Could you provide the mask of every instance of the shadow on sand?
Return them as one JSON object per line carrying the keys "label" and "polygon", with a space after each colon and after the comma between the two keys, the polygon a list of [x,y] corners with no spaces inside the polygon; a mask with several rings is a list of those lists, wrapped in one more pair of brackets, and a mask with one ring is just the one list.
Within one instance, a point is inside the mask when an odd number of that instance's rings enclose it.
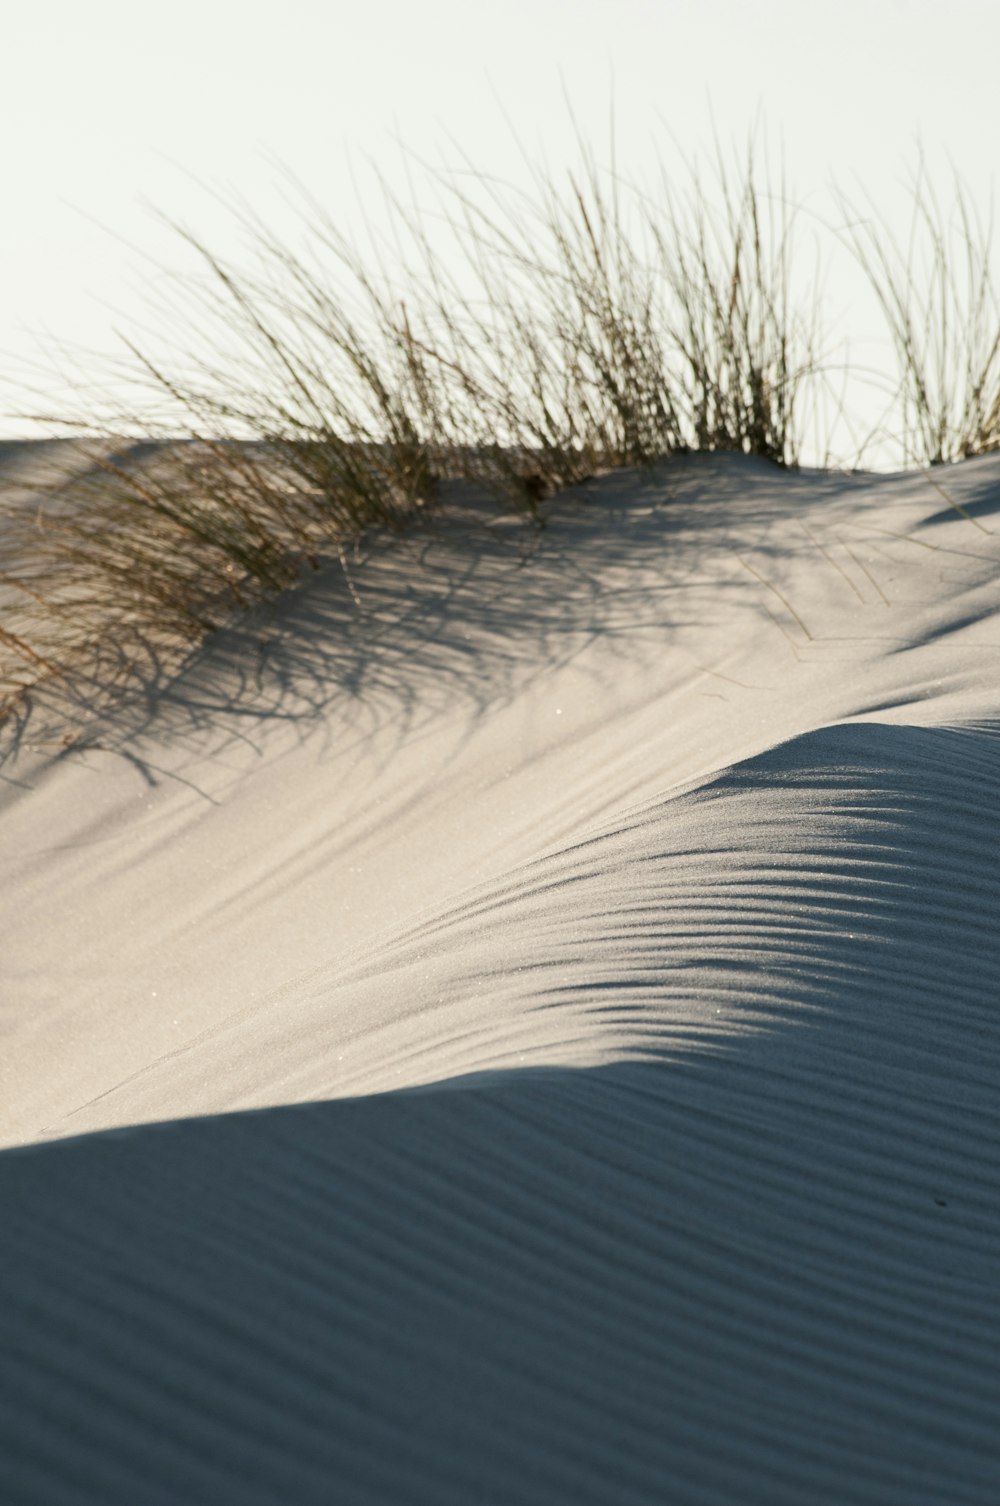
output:
{"label": "shadow on sand", "polygon": [[998,1062],[958,1068],[946,1048],[918,1074],[884,1059],[829,1073],[828,1046],[844,1054],[837,1022],[815,1023],[674,1060],[583,1071],[512,1072],[462,1085],[111,1132],[0,1155],[0,1271],[4,1316],[0,1371],[3,1500],[12,1506],[45,1503],[459,1502],[994,1502],[1000,1485],[999,1350]]}
{"label": "shadow on sand", "polygon": [[[141,757],[142,742],[153,730],[160,742],[212,732],[254,741],[258,730],[279,722],[295,725],[303,737],[316,735],[334,698],[339,702],[339,736],[353,727],[362,738],[393,724],[402,738],[458,699],[474,709],[501,704],[541,671],[571,660],[598,636],[609,645],[628,636],[628,655],[636,652],[636,629],[664,633],[680,626],[679,594],[693,629],[691,582],[706,554],[741,543],[774,558],[784,547],[770,526],[787,515],[789,493],[816,504],[856,483],[845,477],[797,476],[748,457],[679,456],[647,474],[626,471],[576,488],[549,504],[543,531],[513,517],[498,518],[494,505],[453,487],[439,517],[408,534],[369,538],[275,603],[252,611],[181,659],[147,643],[132,665],[127,692],[111,707],[106,696],[124,670],[112,651],[93,677],[80,675],[35,694],[3,727],[0,752],[9,762],[28,749],[99,746]],[[752,592],[757,583],[737,572],[730,581],[712,581],[712,616],[724,609],[727,594]]]}

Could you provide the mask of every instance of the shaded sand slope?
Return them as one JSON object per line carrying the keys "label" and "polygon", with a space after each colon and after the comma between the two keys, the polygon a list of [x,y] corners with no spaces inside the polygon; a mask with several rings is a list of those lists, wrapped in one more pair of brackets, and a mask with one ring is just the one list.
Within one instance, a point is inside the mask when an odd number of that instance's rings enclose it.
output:
{"label": "shaded sand slope", "polygon": [[[838,484],[717,462],[605,485],[585,519],[556,518],[535,559],[521,569],[493,535],[468,552],[456,534],[423,584],[376,557],[353,580],[369,615],[367,641],[313,590],[272,620],[273,664],[244,689],[248,644],[220,644],[156,697],[148,722],[104,727],[91,750],[52,759],[23,745],[4,771],[18,781],[4,820],[29,845],[7,861],[26,887],[10,915],[21,1001],[9,1014],[22,1095],[11,1106],[11,1136],[73,1135],[0,1154],[2,1500],[20,1502],[994,1502],[1000,1492],[1000,1032],[1000,696],[995,463],[945,473],[962,516],[920,477]],[[57,954],[42,897],[46,878],[79,955]],[[63,1036],[77,966],[77,1040]],[[101,920],[115,896],[124,909],[117,932]],[[177,986],[177,1039],[163,1026]]]}

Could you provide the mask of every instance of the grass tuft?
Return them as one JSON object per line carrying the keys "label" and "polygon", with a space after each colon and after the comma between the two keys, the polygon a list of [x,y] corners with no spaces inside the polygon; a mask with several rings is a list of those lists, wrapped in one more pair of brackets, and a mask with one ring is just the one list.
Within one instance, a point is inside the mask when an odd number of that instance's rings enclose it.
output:
{"label": "grass tuft", "polygon": [[956,174],[951,204],[945,209],[936,197],[921,158],[912,186],[912,216],[906,245],[898,242],[873,204],[862,218],[842,196],[842,204],[849,219],[848,239],[876,295],[892,338],[899,374],[900,437],[905,465],[937,465],[1000,449],[1000,298],[994,269],[992,208],[985,223],[977,212],[965,185]]}

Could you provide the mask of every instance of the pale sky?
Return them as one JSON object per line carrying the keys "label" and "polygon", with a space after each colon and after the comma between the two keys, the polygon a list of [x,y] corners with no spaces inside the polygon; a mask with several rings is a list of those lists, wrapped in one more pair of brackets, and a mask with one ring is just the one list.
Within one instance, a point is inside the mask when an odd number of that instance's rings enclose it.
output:
{"label": "pale sky", "polygon": [[[944,173],[951,158],[987,207],[1000,123],[1000,5],[969,0],[841,0],[838,4],[777,0],[507,0],[503,5],[471,0],[269,0],[173,0],[169,6],[122,0],[50,0],[6,9],[0,33],[5,67],[0,106],[4,204],[0,257],[0,410],[17,409],[20,374],[44,341],[113,350],[112,326],[128,330],[141,316],[147,254],[169,264],[177,249],[148,206],[185,221],[220,253],[234,252],[233,229],[203,184],[244,195],[280,227],[284,213],[270,159],[286,162],[351,231],[358,212],[350,171],[364,181],[366,158],[388,172],[399,159],[397,139],[419,156],[456,159],[456,144],[481,171],[520,181],[526,173],[511,126],[531,152],[545,152],[551,166],[574,160],[567,100],[600,157],[613,97],[620,167],[626,175],[648,178],[677,145],[688,155],[711,150],[711,120],[723,140],[742,140],[759,114],[772,142],[783,144],[790,185],[817,214],[831,214],[830,180],[852,190],[859,181],[890,212],[905,217],[904,183],[921,140],[936,171]],[[855,343],[882,338],[849,275],[827,287],[831,304],[853,322]],[[23,422],[0,417],[0,434],[28,433]]]}

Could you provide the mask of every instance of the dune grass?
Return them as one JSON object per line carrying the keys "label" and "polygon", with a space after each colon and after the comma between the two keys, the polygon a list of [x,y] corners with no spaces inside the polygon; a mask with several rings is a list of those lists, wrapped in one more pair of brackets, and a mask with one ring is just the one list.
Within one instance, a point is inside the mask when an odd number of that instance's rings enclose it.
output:
{"label": "dune grass", "polygon": [[798,464],[800,441],[798,406],[823,375],[823,342],[819,297],[820,265],[815,266],[804,297],[796,299],[792,273],[797,217],[783,181],[761,188],[752,150],[735,180],[719,161],[717,175],[721,201],[715,209],[698,176],[693,174],[687,202],[679,205],[667,183],[663,190],[667,213],[653,215],[652,228],[659,254],[659,270],[672,296],[667,338],[677,353],[675,402],[682,416],[681,433],[691,450],[726,450],[758,455],[783,465]]}
{"label": "dune grass", "polygon": [[895,239],[878,208],[870,203],[862,214],[842,196],[849,241],[873,288],[891,336],[898,369],[899,440],[905,465],[937,465],[1000,449],[1000,290],[994,269],[992,206],[985,222],[978,212],[968,189],[956,174],[950,204],[943,205],[935,194],[921,158],[912,185],[912,217],[906,244]]}
{"label": "dune grass", "polygon": [[[718,151],[707,179],[695,171],[640,193],[581,144],[580,168],[560,180],[538,172],[526,194],[471,173],[436,176],[434,214],[391,198],[391,235],[359,246],[296,184],[303,231],[294,242],[281,240],[247,207],[231,205],[245,235],[245,261],[230,265],[185,227],[173,227],[195,266],[168,307],[165,343],[125,342],[124,373],[133,386],[140,378],[149,401],[116,411],[104,428],[80,423],[87,464],[81,473],[0,502],[0,712],[22,706],[40,681],[76,679],[93,698],[127,683],[224,624],[233,613],[279,593],[372,529],[412,528],[434,514],[446,480],[471,482],[503,509],[540,523],[544,498],[600,472],[690,451],[728,450],[795,465],[806,422],[817,422],[827,381],[819,256],[797,243],[799,217],[783,179],[760,168],[753,145],[734,162]],[[1000,444],[1000,319],[990,269],[991,243],[961,189],[949,223],[919,179],[912,244],[905,253],[880,232],[877,220],[855,221],[851,241],[879,296],[899,353],[906,456],[920,464],[959,458]],[[956,216],[966,260],[959,275],[951,261]]]}
{"label": "dune grass", "polygon": [[[418,211],[395,203],[396,261],[377,244],[360,251],[314,200],[303,195],[304,237],[296,247],[280,240],[246,209],[236,209],[247,237],[248,263],[229,266],[188,230],[175,228],[199,263],[172,315],[183,340],[164,357],[127,341],[127,367],[147,385],[148,408],[121,412],[103,433],[84,429],[90,466],[84,475],[35,492],[31,507],[4,506],[0,694],[10,706],[42,677],[72,673],[118,681],[171,645],[196,641],[236,610],[279,592],[367,529],[408,527],[435,509],[444,477],[475,482],[508,508],[537,521],[542,499],[597,472],[694,449],[737,449],[794,464],[796,400],[816,369],[810,331],[792,307],[789,261],[793,215],[787,199],[760,190],[751,157],[733,173],[719,160],[714,203],[696,176],[686,197],[639,195],[583,152],[582,169],[560,185],[536,175],[534,198],[482,180],[437,180],[450,247],[447,256]],[[124,432],[156,443],[137,454],[121,444]]]}

